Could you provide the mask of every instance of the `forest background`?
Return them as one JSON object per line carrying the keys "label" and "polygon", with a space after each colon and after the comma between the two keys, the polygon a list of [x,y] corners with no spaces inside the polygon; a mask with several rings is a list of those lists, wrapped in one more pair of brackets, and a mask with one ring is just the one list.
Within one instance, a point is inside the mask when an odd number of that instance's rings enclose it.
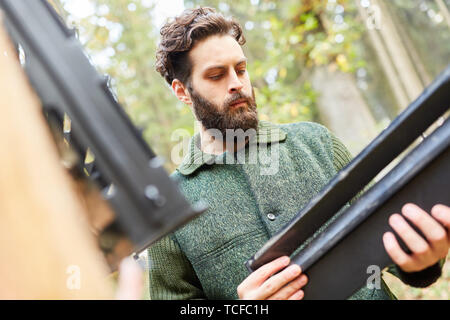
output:
{"label": "forest background", "polygon": [[[267,0],[160,0],[51,0],[53,4],[69,25],[76,28],[78,36],[92,62],[100,72],[110,76],[110,85],[124,108],[154,151],[165,159],[165,166],[169,173],[176,168],[180,142],[185,146],[194,133],[195,121],[189,107],[179,102],[154,68],[156,47],[159,40],[159,29],[168,17],[179,14],[183,9],[201,6],[214,7],[227,16],[232,16],[242,24],[247,42],[242,48],[249,59],[248,70],[255,90],[259,119],[279,123],[310,121],[322,123],[335,133],[355,155],[397,116],[450,62],[450,0],[302,0],[271,1]],[[427,289],[417,289],[406,286],[385,272],[383,277],[399,299],[450,299],[450,263],[447,262],[440,280]]]}

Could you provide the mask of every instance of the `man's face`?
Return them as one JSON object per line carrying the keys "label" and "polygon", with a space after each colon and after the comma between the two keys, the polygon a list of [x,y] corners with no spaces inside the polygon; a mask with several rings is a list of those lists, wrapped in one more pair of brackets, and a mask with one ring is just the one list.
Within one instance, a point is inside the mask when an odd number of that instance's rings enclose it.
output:
{"label": "man's face", "polygon": [[225,135],[225,129],[241,129],[246,130],[251,128],[256,129],[258,122],[254,94],[247,71],[247,60],[240,46],[235,39],[230,36],[212,36],[196,44],[189,54],[192,65],[192,68],[189,91],[193,105],[195,115],[206,129],[218,129]]}

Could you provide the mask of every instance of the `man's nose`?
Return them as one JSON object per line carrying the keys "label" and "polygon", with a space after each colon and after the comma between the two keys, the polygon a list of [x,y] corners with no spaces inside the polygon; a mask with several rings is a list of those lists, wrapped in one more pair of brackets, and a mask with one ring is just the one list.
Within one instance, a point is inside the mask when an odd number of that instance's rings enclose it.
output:
{"label": "man's nose", "polygon": [[230,80],[228,88],[228,93],[231,94],[238,92],[243,88],[243,84],[240,80],[238,76],[235,71],[232,71],[231,73]]}

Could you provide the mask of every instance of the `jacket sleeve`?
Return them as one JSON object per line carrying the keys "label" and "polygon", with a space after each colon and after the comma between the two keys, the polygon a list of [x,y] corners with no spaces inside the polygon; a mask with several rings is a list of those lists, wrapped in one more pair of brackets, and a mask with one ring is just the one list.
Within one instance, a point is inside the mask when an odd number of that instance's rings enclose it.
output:
{"label": "jacket sleeve", "polygon": [[[442,271],[442,267],[446,259],[442,259],[437,263],[421,271],[409,273],[402,271],[397,265],[393,264],[388,267],[387,271],[400,279],[404,283],[411,286],[421,288],[426,287],[434,283],[441,275]],[[351,154],[340,140],[331,133],[331,137],[333,148],[333,163],[337,172],[347,165],[353,158]],[[350,201],[350,205],[354,202],[375,183],[372,181]]]}
{"label": "jacket sleeve", "polygon": [[171,300],[194,299],[205,299],[205,297],[199,281],[192,266],[189,261],[183,253],[176,240],[172,235],[168,235],[157,242],[148,248],[149,270],[149,291],[151,300]]}

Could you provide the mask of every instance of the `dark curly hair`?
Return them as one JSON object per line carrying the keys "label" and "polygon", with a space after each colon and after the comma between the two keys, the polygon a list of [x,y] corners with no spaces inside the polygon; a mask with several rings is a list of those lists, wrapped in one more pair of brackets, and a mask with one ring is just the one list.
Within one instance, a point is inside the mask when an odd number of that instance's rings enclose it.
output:
{"label": "dark curly hair", "polygon": [[245,39],[243,35],[241,26],[231,18],[226,18],[212,8],[208,7],[202,7],[195,9],[187,9],[182,14],[167,22],[160,30],[161,40],[158,46],[156,54],[156,69],[170,85],[175,78],[185,84],[189,83],[192,66],[188,56],[189,52],[197,42],[213,35],[230,35],[241,45],[245,44]]}

